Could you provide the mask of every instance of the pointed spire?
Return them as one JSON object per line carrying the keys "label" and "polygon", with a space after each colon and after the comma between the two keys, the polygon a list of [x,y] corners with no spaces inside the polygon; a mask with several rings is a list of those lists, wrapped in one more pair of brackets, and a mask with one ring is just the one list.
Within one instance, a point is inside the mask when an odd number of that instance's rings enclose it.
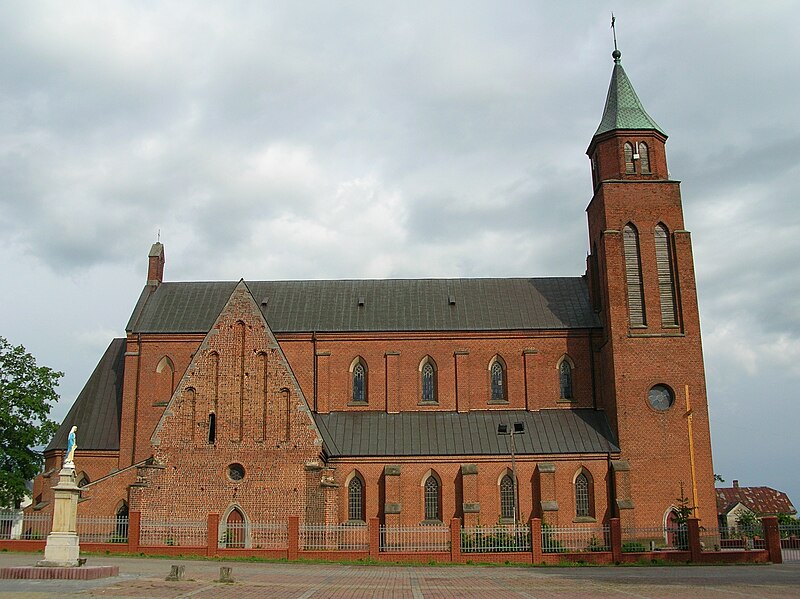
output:
{"label": "pointed spire", "polygon": [[621,64],[621,52],[616,48],[612,54],[614,61],[614,66],[603,115],[601,122],[594,136],[618,129],[635,130],[654,130],[666,136],[666,134],[644,109],[634,89]]}

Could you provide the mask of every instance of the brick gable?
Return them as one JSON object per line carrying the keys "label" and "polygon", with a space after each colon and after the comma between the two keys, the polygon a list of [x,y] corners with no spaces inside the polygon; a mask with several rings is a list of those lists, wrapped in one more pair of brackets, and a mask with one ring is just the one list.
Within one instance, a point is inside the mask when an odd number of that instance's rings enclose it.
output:
{"label": "brick gable", "polygon": [[[139,484],[131,489],[131,508],[162,519],[176,518],[175,505],[181,505],[180,518],[203,520],[210,511],[224,515],[233,505],[239,507],[247,517],[258,521],[283,520],[289,514],[313,521],[324,520],[322,479],[325,474],[320,457],[322,441],[304,396],[281,349],[244,282],[240,282],[196,352],[152,434],[153,463],[140,469]],[[228,470],[233,463],[244,469],[244,477],[237,481]]]}

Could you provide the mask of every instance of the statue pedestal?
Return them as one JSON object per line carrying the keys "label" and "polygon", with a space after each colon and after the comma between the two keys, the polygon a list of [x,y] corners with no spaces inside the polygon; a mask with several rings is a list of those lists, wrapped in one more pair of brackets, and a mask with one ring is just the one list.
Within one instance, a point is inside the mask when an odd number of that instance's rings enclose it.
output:
{"label": "statue pedestal", "polygon": [[55,496],[52,531],[48,536],[43,560],[38,562],[36,566],[45,567],[77,567],[79,563],[80,546],[76,528],[77,514],[77,505],[80,494],[80,489],[76,483],[75,470],[67,465],[59,472],[59,482],[54,488]]}

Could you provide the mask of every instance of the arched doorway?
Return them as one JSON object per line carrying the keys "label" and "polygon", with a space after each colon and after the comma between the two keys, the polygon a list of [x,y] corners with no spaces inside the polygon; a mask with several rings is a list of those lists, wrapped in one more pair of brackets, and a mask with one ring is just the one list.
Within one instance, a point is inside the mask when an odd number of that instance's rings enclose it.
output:
{"label": "arched doorway", "polygon": [[673,508],[667,515],[665,526],[665,531],[667,546],[678,548],[682,545],[682,538],[681,529],[683,528],[680,523],[678,514]]}
{"label": "arched doorway", "polygon": [[228,515],[226,521],[225,532],[222,540],[226,548],[244,548],[246,544],[247,533],[246,528],[246,524],[244,516],[238,508],[234,508]]}

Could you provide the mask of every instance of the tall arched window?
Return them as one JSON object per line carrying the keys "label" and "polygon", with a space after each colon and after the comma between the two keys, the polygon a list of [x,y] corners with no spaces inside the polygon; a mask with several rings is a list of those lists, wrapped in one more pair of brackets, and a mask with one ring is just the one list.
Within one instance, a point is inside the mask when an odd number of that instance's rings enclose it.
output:
{"label": "tall arched window", "polygon": [[502,477],[500,484],[500,496],[501,518],[505,520],[515,519],[515,507],[516,503],[515,498],[514,482],[512,477],[508,473]]}
{"label": "tall arched window", "polygon": [[573,387],[572,366],[569,360],[565,357],[561,362],[559,366],[559,375],[560,397],[562,399],[573,399]]}
{"label": "tall arched window", "polygon": [[433,474],[430,474],[424,484],[424,512],[426,521],[441,521],[440,483]]}
{"label": "tall arched window", "polygon": [[640,163],[640,172],[643,174],[650,174],[649,150],[647,144],[643,142],[638,142],[638,151]]}
{"label": "tall arched window", "polygon": [[159,362],[156,368],[155,397],[154,402],[160,404],[165,404],[170,400],[175,387],[175,368],[173,362],[168,356],[164,356]]}
{"label": "tall arched window", "polygon": [[420,370],[421,382],[421,402],[437,402],[436,383],[436,369],[431,359],[427,358],[423,362]]}
{"label": "tall arched window", "polygon": [[624,149],[625,169],[626,174],[635,174],[635,165],[633,159],[633,147],[630,143],[626,142],[624,145]]}
{"label": "tall arched window", "polygon": [[663,327],[672,327],[677,325],[677,312],[671,250],[668,229],[662,224],[658,224],[655,229],[655,244],[662,323]]}
{"label": "tall arched window", "polygon": [[365,521],[364,512],[364,485],[363,481],[358,474],[354,474],[348,485],[348,519],[351,521]]}
{"label": "tall arched window", "polygon": [[500,359],[495,359],[490,366],[491,390],[491,401],[506,401],[507,399],[505,380],[505,370],[503,364]]}
{"label": "tall arched window", "polygon": [[641,263],[639,246],[638,233],[633,225],[629,224],[623,228],[623,239],[626,274],[630,327],[642,327],[646,325]]}
{"label": "tall arched window", "polygon": [[216,416],[213,412],[209,414],[208,425],[208,444],[214,444],[216,439]]}
{"label": "tall arched window", "polygon": [[576,517],[591,517],[590,492],[590,482],[588,477],[585,472],[581,472],[575,479],[575,495]]}
{"label": "tall arched window", "polygon": [[358,359],[352,369],[352,403],[367,403],[367,371],[365,363],[360,359]]}

